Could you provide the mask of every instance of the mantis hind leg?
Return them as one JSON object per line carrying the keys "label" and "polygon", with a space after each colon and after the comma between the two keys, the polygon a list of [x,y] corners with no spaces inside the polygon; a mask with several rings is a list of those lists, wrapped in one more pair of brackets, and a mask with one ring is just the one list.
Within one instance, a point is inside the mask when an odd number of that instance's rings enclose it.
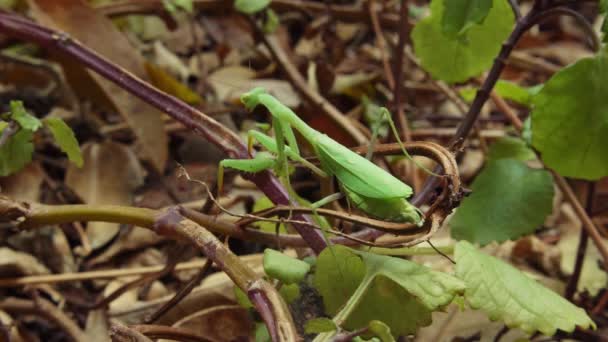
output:
{"label": "mantis hind leg", "polygon": [[254,173],[266,170],[274,167],[276,162],[273,156],[268,153],[260,152],[252,159],[225,159],[220,162],[218,168],[218,193],[222,193],[223,189],[224,173],[224,168],[229,168],[244,172]]}

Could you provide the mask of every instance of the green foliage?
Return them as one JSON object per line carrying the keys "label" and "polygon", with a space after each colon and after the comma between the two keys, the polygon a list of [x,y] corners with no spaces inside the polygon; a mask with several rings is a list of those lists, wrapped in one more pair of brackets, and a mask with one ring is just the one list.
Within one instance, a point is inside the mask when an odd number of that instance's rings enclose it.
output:
{"label": "green foliage", "polygon": [[16,121],[22,129],[27,130],[34,132],[38,130],[42,126],[42,122],[37,118],[28,113],[25,109],[21,101],[10,101],[10,109],[11,107],[10,115],[10,119]]}
{"label": "green foliage", "polygon": [[31,142],[33,135],[32,131],[22,129],[7,140],[5,144],[0,149],[0,176],[6,176],[18,171],[31,162],[34,149],[33,143]]}
{"label": "green foliage", "polygon": [[561,70],[552,77],[534,99],[534,110],[532,114],[532,144],[541,154],[541,158],[546,165],[564,176],[589,180],[595,180],[608,175],[608,154],[605,149],[608,144],[608,83],[608,57],[602,54],[595,57],[582,59],[572,65]]}
{"label": "green foliage", "polygon": [[63,152],[67,154],[69,160],[79,167],[82,167],[83,163],[83,157],[78,143],[72,130],[61,118],[50,117],[43,120],[51,132],[57,144]]}
{"label": "green foliage", "polygon": [[453,38],[445,34],[442,23],[445,11],[443,6],[444,0],[433,0],[430,6],[431,15],[418,23],[411,34],[416,54],[420,59],[422,65],[433,77],[450,83],[461,82],[478,75],[489,69],[500,49],[502,43],[508,36],[512,30],[514,23],[514,16],[507,0],[493,0],[492,7],[482,25],[475,24],[458,37]]}
{"label": "green foliage", "polygon": [[472,308],[483,310],[493,320],[502,320],[509,328],[519,328],[526,332],[531,334],[537,331],[549,336],[554,335],[557,329],[572,333],[576,326],[583,328],[595,327],[594,323],[581,308],[577,307],[554,292],[544,287],[514,267],[498,259],[480,252],[468,242],[462,241],[455,246],[456,275],[466,283],[466,289],[465,298]]}
{"label": "green foliage", "polygon": [[510,158],[522,161],[523,162],[535,159],[536,157],[535,153],[529,148],[525,141],[520,138],[506,136],[498,139],[490,147],[487,158],[488,161]]}
{"label": "green foliage", "polygon": [[253,14],[258,12],[266,8],[271,2],[271,0],[235,0],[234,5],[235,9],[245,14]]}
{"label": "green foliage", "polygon": [[531,233],[544,222],[545,217],[551,212],[554,190],[551,176],[548,171],[531,169],[522,162],[514,159],[500,159],[488,163],[472,184],[472,194],[463,201],[450,222],[453,238],[461,240],[466,240],[483,245],[495,241],[501,242]]}
{"label": "green foliage", "polygon": [[300,290],[299,285],[294,283],[295,284],[283,284],[279,290],[279,292],[286,302],[286,303],[290,304],[291,303],[300,297]]}
{"label": "green foliage", "polygon": [[384,322],[395,336],[413,333],[419,327],[431,323],[431,312],[440,309],[450,303],[456,295],[464,291],[464,284],[452,276],[436,271],[406,260],[354,250],[338,245],[323,251],[318,257],[314,285],[322,296],[327,312],[338,315],[333,319],[346,329],[356,329],[366,327],[372,319]]}
{"label": "green foliage", "polygon": [[463,34],[472,27],[483,24],[484,20],[488,15],[493,4],[492,0],[444,0],[444,14],[442,18],[442,24],[443,32],[447,37],[455,38]]}
{"label": "green foliage", "polygon": [[[498,80],[493,90],[499,95],[504,98],[510,100],[527,107],[531,107],[533,96],[537,93],[538,86],[525,88],[518,85],[518,84],[508,81]],[[473,87],[466,87],[459,90],[459,93],[465,101],[471,103],[474,99],[476,95],[477,89]]]}
{"label": "green foliage", "polygon": [[303,280],[310,269],[310,265],[307,263],[298,259],[290,257],[278,251],[267,248],[264,252],[263,264],[265,273],[272,278],[277,279],[284,283],[288,284],[297,283]]}
{"label": "green foliage", "polygon": [[368,332],[376,336],[383,342],[395,342],[395,339],[391,333],[389,326],[382,322],[377,320],[372,320],[369,324],[368,328]]}
{"label": "green foliage", "polygon": [[308,334],[330,332],[337,330],[337,326],[332,320],[328,318],[323,317],[319,318],[312,319],[306,322],[305,327],[305,333]]}

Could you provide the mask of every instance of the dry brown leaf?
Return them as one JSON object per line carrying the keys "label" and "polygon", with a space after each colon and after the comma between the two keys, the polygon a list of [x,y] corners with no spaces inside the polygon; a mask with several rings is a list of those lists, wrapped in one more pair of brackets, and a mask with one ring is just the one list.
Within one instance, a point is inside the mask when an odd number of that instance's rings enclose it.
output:
{"label": "dry brown leaf", "polygon": [[[95,143],[83,145],[84,166],[80,169],[70,164],[66,173],[66,184],[72,189],[88,204],[130,205],[132,202],[133,190],[143,183],[143,171],[137,159],[131,150],[124,145],[108,141],[100,144]],[[115,236],[119,229],[119,225],[114,223],[100,222],[89,222],[87,228],[87,236],[93,249],[104,245]]]}
{"label": "dry brown leaf", "polygon": [[214,341],[225,341],[227,342],[237,340],[251,336],[254,323],[246,309],[238,305],[219,305],[196,312],[182,319],[174,324],[174,326],[187,329]]}
{"label": "dry brown leaf", "polygon": [[12,342],[23,342],[27,340],[22,337],[17,327],[14,323],[13,319],[10,315],[3,311],[0,311],[0,323],[5,329],[7,328],[9,329],[8,333],[9,341]]}
{"label": "dry brown leaf", "polygon": [[120,234],[118,238],[112,245],[97,256],[87,261],[87,265],[91,266],[106,262],[115,256],[128,251],[132,251],[157,244],[164,239],[164,238],[147,229],[138,227],[130,227],[124,234]]}
{"label": "dry brown leaf", "polygon": [[89,312],[87,318],[84,332],[88,336],[90,341],[94,341],[107,342],[111,341],[109,333],[109,324],[106,310],[104,309],[93,310]]}
{"label": "dry brown leaf", "polygon": [[[81,0],[28,0],[32,14],[36,20],[46,26],[63,31],[110,60],[128,70],[140,78],[147,79],[142,57],[131,45],[127,39],[113,24],[109,19],[98,13]],[[94,80],[114,109],[119,112],[132,129],[139,142],[139,147],[143,153],[144,158],[151,161],[153,166],[161,173],[164,169],[168,154],[167,143],[167,138],[161,118],[161,113],[146,103],[140,100],[113,83],[91,71],[84,72],[80,71],[80,75],[85,74]],[[66,69],[66,75],[71,70],[79,69],[77,64],[72,61]],[[78,86],[76,91],[90,88],[87,86]]]}
{"label": "dry brown leaf", "polygon": [[76,272],[78,268],[74,259],[71,248],[63,230],[55,226],[48,226],[33,230],[22,231],[9,237],[8,240],[9,245],[21,251],[33,255],[39,259],[44,261],[45,265],[51,269],[55,273]]}
{"label": "dry brown leaf", "polygon": [[18,172],[6,177],[0,177],[0,190],[2,194],[16,201],[21,201],[38,202],[40,197],[40,188],[44,179],[44,173],[37,162],[32,162]]}
{"label": "dry brown leaf", "polygon": [[46,266],[39,262],[36,258],[29,254],[16,251],[6,247],[0,247],[0,277],[11,277],[29,275],[49,274],[50,272]]}

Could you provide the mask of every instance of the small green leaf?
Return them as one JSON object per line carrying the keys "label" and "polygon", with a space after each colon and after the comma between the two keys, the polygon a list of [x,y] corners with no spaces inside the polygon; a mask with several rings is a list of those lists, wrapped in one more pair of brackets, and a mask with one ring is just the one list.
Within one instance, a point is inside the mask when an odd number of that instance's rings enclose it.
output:
{"label": "small green leaf", "polygon": [[481,309],[493,320],[502,320],[509,328],[518,328],[530,334],[539,331],[548,336],[554,335],[558,329],[567,332],[572,332],[577,326],[583,329],[595,328],[595,324],[587,315],[584,310],[574,305],[562,297],[533,280],[514,267],[498,259],[480,252],[468,242],[462,241],[457,243],[455,251],[456,265],[456,275],[467,284],[465,298],[473,309]]}
{"label": "small green leaf", "polygon": [[53,117],[43,119],[45,123],[50,130],[59,148],[68,155],[68,159],[78,167],[82,167],[83,163],[83,157],[77,140],[72,130],[62,119]]}
{"label": "small green leaf", "polygon": [[24,107],[22,101],[10,101],[10,106],[11,110],[10,114],[10,118],[14,120],[19,124],[21,128],[34,132],[42,126],[42,124],[40,120],[34,116],[28,113]]}
{"label": "small green leaf", "polygon": [[267,248],[264,252],[263,262],[265,273],[272,278],[277,279],[286,284],[298,283],[298,282],[302,281],[310,269],[310,265],[307,263],[298,259],[290,257],[278,251]]}
{"label": "small green leaf", "polygon": [[507,159],[509,158],[521,161],[535,160],[536,156],[534,153],[527,145],[525,141],[520,138],[511,137],[505,136],[507,137],[502,137],[497,140],[490,147],[487,158],[490,161],[501,159]]}
{"label": "small green leaf", "polygon": [[520,161],[512,159],[498,159],[487,164],[472,184],[472,194],[463,201],[450,222],[453,238],[460,240],[465,240],[484,245],[493,241],[501,242],[531,233],[543,223],[547,215],[551,213],[554,190],[551,174],[545,170],[538,170],[532,169]]}
{"label": "small green leaf", "polygon": [[253,14],[258,12],[264,9],[270,4],[271,0],[235,0],[234,5],[235,9],[242,13],[249,14]]}
{"label": "small green leaf", "polygon": [[493,4],[492,0],[443,0],[444,8],[444,14],[442,18],[442,28],[446,36],[454,38],[464,33],[473,26],[483,24]]}
{"label": "small green leaf", "polygon": [[271,340],[270,335],[266,326],[262,323],[256,323],[255,334],[255,342],[270,342]]}
{"label": "small green leaf", "polygon": [[0,176],[6,176],[18,171],[31,162],[32,158],[32,154],[34,150],[34,146],[31,141],[33,136],[33,132],[29,130],[21,129],[7,140],[5,144],[0,147]]}
{"label": "small green leaf", "polygon": [[331,332],[337,330],[336,324],[329,318],[322,317],[313,319],[307,321],[304,328],[306,334],[317,334],[327,332]]}
{"label": "small green leaf", "polygon": [[493,0],[493,5],[482,25],[476,24],[456,39],[449,37],[443,32],[442,23],[444,12],[443,0],[432,0],[430,7],[431,15],[418,23],[411,34],[416,54],[420,59],[422,66],[435,78],[451,83],[461,82],[478,75],[489,69],[499,52],[502,43],[511,33],[514,23],[514,16],[507,0]]}
{"label": "small green leaf", "polygon": [[395,338],[392,336],[391,332],[390,327],[383,322],[376,320],[372,320],[369,324],[368,328],[370,333],[376,336],[383,342],[395,342]]}
{"label": "small green leaf", "polygon": [[595,57],[582,59],[572,65],[562,69],[552,77],[534,99],[534,109],[532,113],[532,144],[540,152],[543,163],[563,176],[591,180],[595,180],[608,175],[608,154],[605,149],[608,144],[608,83],[608,55],[601,54]]}
{"label": "small green leaf", "polygon": [[[527,107],[531,107],[533,96],[539,91],[539,86],[530,87],[528,88],[522,87],[512,82],[501,80],[499,80],[496,84],[493,90],[502,97]],[[466,87],[459,90],[459,93],[466,102],[471,103],[474,99],[477,92],[477,88],[471,87]]]}
{"label": "small green leaf", "polygon": [[299,298],[301,293],[299,285],[296,283],[292,283],[294,284],[283,284],[279,290],[279,292],[284,299],[288,304],[290,304]]}
{"label": "small green leaf", "polygon": [[449,304],[456,295],[464,291],[464,284],[457,279],[447,274],[435,271],[407,260],[353,250],[343,246],[337,245],[323,251],[318,257],[314,285],[322,296],[327,312],[338,315],[333,319],[345,328],[353,330],[367,327],[371,320],[380,320],[390,327],[391,332],[396,336],[413,333],[421,326],[430,324],[432,312]]}

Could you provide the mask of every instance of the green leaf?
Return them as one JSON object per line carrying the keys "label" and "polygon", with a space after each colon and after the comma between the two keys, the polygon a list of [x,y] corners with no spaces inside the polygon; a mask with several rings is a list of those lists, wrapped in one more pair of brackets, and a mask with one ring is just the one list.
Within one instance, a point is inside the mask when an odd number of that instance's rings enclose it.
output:
{"label": "green leaf", "polygon": [[482,25],[476,24],[456,39],[451,38],[443,32],[442,21],[444,13],[443,0],[433,0],[430,5],[431,15],[418,23],[411,34],[416,54],[420,59],[422,66],[435,78],[451,83],[461,82],[478,75],[489,69],[499,52],[502,43],[511,33],[514,23],[514,15],[506,0],[493,0],[493,5]]}
{"label": "green leaf", "polygon": [[38,130],[42,125],[41,121],[37,118],[27,112],[23,105],[22,101],[10,101],[10,118],[15,121],[19,124],[21,128],[34,132]]}
{"label": "green leaf", "polygon": [[32,158],[32,154],[34,150],[34,146],[31,141],[33,136],[33,132],[25,129],[21,129],[11,137],[6,142],[0,149],[0,176],[6,176],[18,171],[31,162]]}
{"label": "green leaf", "polygon": [[255,341],[258,342],[270,342],[271,340],[270,335],[265,324],[261,323],[256,323],[255,334]]}
{"label": "green leaf", "polygon": [[318,257],[314,285],[322,296],[327,312],[333,314],[338,313],[334,319],[340,326],[352,330],[367,327],[371,320],[380,320],[390,327],[391,332],[396,336],[414,333],[420,326],[430,324],[432,311],[440,309],[450,303],[455,296],[464,290],[464,285],[457,279],[444,273],[438,272],[406,260],[353,250],[343,246],[337,245],[323,251]]}
{"label": "green leaf", "polygon": [[385,324],[384,322],[376,320],[372,320],[369,324],[369,333],[370,333],[376,336],[383,342],[395,342],[395,338],[391,335],[390,327]]}
{"label": "green leaf", "polygon": [[572,333],[576,326],[585,329],[591,327],[595,328],[595,324],[587,315],[584,310],[574,305],[559,295],[543,286],[512,266],[498,259],[480,252],[468,242],[462,241],[456,244],[455,252],[457,276],[465,282],[467,287],[465,297],[472,308],[483,310],[493,320],[502,320],[509,328],[518,328],[531,334],[537,331],[549,336],[554,335],[557,329]]}
{"label": "green leaf", "polygon": [[304,328],[306,334],[316,334],[338,330],[336,324],[329,318],[322,317],[313,319],[307,321]]}
{"label": "green leaf", "polygon": [[498,159],[487,164],[472,184],[472,194],[463,201],[450,222],[453,238],[460,240],[465,240],[484,245],[493,241],[501,242],[531,233],[544,222],[545,217],[551,213],[554,191],[551,174],[545,170],[531,169],[520,161],[512,159]]}
{"label": "green leaf", "polygon": [[310,265],[303,261],[288,256],[278,251],[267,248],[264,252],[263,264],[265,273],[272,278],[277,279],[284,283],[288,284],[297,283],[304,279],[304,278],[310,269]]}
{"label": "green leaf", "polygon": [[492,0],[443,0],[444,8],[444,14],[442,18],[442,24],[443,32],[449,37],[454,38],[464,33],[473,26],[483,24],[493,4]]}
{"label": "green leaf", "polygon": [[63,152],[67,154],[69,160],[79,167],[82,167],[83,163],[83,157],[77,140],[72,130],[61,118],[50,117],[43,120],[51,132],[57,144]]}
{"label": "green leaf", "polygon": [[295,284],[283,284],[279,290],[279,292],[284,299],[288,304],[290,304],[299,298],[301,293],[300,289],[298,284],[294,283]]}
{"label": "green leaf", "polygon": [[[522,87],[515,83],[508,81],[498,80],[493,90],[502,97],[524,106],[531,108],[533,96],[538,92],[539,86],[529,87]],[[466,102],[471,103],[474,99],[477,92],[477,88],[471,87],[466,87],[459,90],[459,93]]]}
{"label": "green leaf", "polygon": [[608,56],[600,55],[595,57],[582,59],[574,64],[563,69],[553,76],[534,99],[534,110],[532,114],[532,144],[540,152],[543,162],[563,176],[591,180],[595,180],[608,175],[608,154],[605,149],[608,144],[608,83]]}
{"label": "green leaf", "polygon": [[507,137],[502,137],[497,140],[490,147],[487,158],[490,161],[501,159],[507,159],[509,158],[524,161],[532,160],[536,158],[536,156],[532,150],[528,147],[525,141],[520,138],[505,136]]}
{"label": "green leaf", "polygon": [[264,9],[270,4],[271,0],[235,0],[234,5],[235,9],[243,13],[248,14],[253,14],[258,12]]}

